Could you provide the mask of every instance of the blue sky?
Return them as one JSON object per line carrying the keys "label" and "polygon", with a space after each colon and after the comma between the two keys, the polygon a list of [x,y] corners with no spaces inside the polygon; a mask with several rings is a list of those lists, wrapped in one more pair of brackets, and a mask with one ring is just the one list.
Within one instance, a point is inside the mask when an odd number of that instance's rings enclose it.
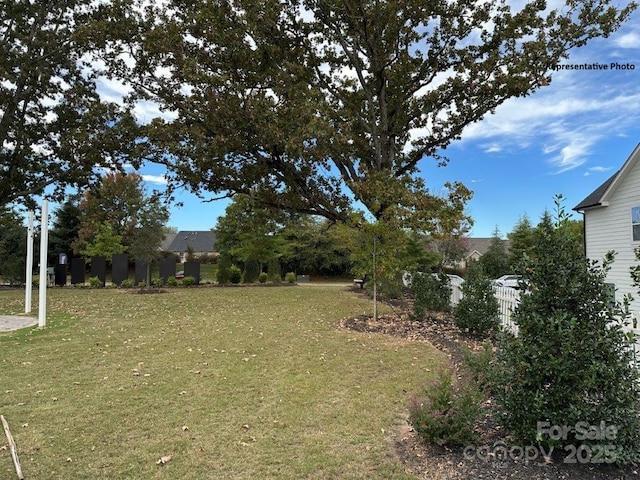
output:
{"label": "blue sky", "polygon": [[[546,209],[553,210],[553,199],[556,194],[563,194],[568,211],[622,166],[640,140],[640,12],[636,11],[628,23],[609,38],[593,40],[586,46],[576,50],[561,64],[567,67],[585,64],[598,64],[599,70],[559,70],[553,73],[551,84],[526,98],[512,99],[500,106],[495,113],[465,129],[461,140],[455,142],[443,153],[451,160],[447,166],[438,168],[433,160],[426,158],[420,163],[421,173],[431,190],[438,194],[446,181],[461,181],[475,193],[468,206],[468,212],[475,221],[470,237],[490,237],[497,227],[504,238],[524,214],[535,224]],[[181,230],[205,230],[214,227],[218,217],[224,213],[227,201],[204,203],[192,194],[182,193],[177,197],[185,206],[172,208],[169,224]],[[162,173],[157,167],[147,166],[140,171],[151,188],[157,188]]]}

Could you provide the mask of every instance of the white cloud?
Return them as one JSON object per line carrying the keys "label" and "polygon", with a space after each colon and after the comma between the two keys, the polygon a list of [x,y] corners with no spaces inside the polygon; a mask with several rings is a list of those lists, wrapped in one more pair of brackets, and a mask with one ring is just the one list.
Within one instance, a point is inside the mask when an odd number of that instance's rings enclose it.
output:
{"label": "white cloud", "polygon": [[485,152],[531,148],[537,148],[556,174],[580,167],[589,157],[595,144],[603,139],[625,134],[627,130],[640,123],[640,111],[636,108],[640,101],[640,87],[636,81],[613,70],[599,75],[592,75],[593,72],[579,71],[554,75],[554,82],[548,87],[526,98],[510,99],[498,108],[496,113],[466,128],[462,137],[463,142],[484,140],[489,142],[481,146]]}
{"label": "white cloud", "polygon": [[156,184],[165,185],[168,183],[166,177],[161,175],[156,175],[142,174],[141,176],[143,180],[143,181]]}
{"label": "white cloud", "polygon": [[602,173],[607,172],[612,170],[612,168],[610,167],[594,166],[596,167],[591,167],[587,169],[587,170],[584,174],[584,176],[589,176],[593,173]]}
{"label": "white cloud", "polygon": [[484,152],[487,153],[497,153],[502,151],[503,147],[496,143],[492,143],[485,146],[484,147]]}
{"label": "white cloud", "polygon": [[618,47],[623,48],[640,48],[640,34],[633,32],[629,32],[631,33],[624,34],[619,37],[615,39],[615,43]]}

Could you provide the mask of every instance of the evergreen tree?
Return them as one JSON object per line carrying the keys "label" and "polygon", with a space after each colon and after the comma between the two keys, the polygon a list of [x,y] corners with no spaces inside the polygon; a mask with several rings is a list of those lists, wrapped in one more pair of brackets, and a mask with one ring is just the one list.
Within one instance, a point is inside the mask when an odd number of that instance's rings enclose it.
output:
{"label": "evergreen tree", "polygon": [[463,296],[454,310],[454,319],[456,326],[473,334],[484,336],[488,335],[492,331],[498,330],[499,324],[499,305],[495,296],[491,280],[483,271],[480,265],[476,263],[469,268],[465,281],[461,287]]}
{"label": "evergreen tree", "polygon": [[[633,362],[633,342],[624,331],[626,317],[621,305],[610,301],[610,294],[605,284],[606,273],[613,258],[612,253],[601,263],[586,260],[576,249],[574,240],[566,232],[567,217],[560,205],[557,199],[558,209],[556,224],[547,212],[537,228],[534,253],[526,268],[527,293],[522,296],[512,318],[519,330],[517,338],[506,334],[500,344],[499,361],[498,401],[503,413],[502,420],[509,431],[520,441],[555,446],[607,443],[615,445],[615,451],[607,453],[606,461],[637,461],[640,436],[640,420],[637,407],[638,371]],[[615,438],[590,440],[582,438],[576,426],[581,424],[600,428],[603,422],[616,429]],[[569,427],[566,438],[558,438],[541,429],[539,422],[552,426]]]}
{"label": "evergreen tree", "polygon": [[20,217],[16,212],[5,207],[0,207],[0,276],[2,276],[4,281],[11,283],[11,284],[24,281],[25,277],[26,244],[27,230]]}
{"label": "evergreen tree", "polygon": [[535,231],[528,217],[524,214],[519,220],[512,232],[508,234],[509,243],[508,264],[508,269],[514,273],[519,273],[526,256],[530,256],[533,249]]}
{"label": "evergreen tree", "polygon": [[64,203],[55,211],[52,228],[49,233],[49,251],[55,254],[65,253],[70,259],[73,254],[73,245],[78,239],[78,234],[80,227],[80,216],[81,212],[78,204],[79,200],[78,196],[73,196]]}
{"label": "evergreen tree", "polygon": [[498,227],[496,227],[491,238],[489,246],[487,250],[480,259],[479,262],[487,276],[491,278],[496,278],[508,273],[508,261],[505,244],[504,240],[501,239]]}

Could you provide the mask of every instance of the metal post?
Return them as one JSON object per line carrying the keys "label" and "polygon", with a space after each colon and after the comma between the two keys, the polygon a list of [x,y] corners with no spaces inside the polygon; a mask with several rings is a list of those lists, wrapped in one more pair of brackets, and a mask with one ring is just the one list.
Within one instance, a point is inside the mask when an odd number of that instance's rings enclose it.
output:
{"label": "metal post", "polygon": [[39,328],[44,328],[46,325],[46,296],[48,281],[47,256],[48,256],[48,200],[43,200],[41,215],[41,233],[40,256],[40,268],[39,291],[39,307],[38,322]]}
{"label": "metal post", "polygon": [[33,246],[34,241],[33,236],[33,232],[34,212],[30,210],[28,218],[27,244],[26,271],[25,300],[25,313],[30,313],[32,308],[33,270]]}
{"label": "metal post", "polygon": [[373,299],[374,303],[373,308],[373,317],[374,321],[377,321],[377,290],[376,267],[376,237],[374,234],[373,245],[373,270],[372,274],[373,280]]}

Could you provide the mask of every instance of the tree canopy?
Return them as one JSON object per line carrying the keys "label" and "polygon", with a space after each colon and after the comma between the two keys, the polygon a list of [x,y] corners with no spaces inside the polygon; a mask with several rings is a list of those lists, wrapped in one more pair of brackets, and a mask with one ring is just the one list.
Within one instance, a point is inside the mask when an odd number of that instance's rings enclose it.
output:
{"label": "tree canopy", "polygon": [[97,254],[95,245],[98,240],[100,244],[119,245],[115,250],[109,246],[102,255],[126,252],[139,255],[146,260],[150,257],[155,258],[156,252],[165,234],[163,227],[168,218],[168,210],[157,195],[147,195],[144,190],[141,175],[135,174],[110,173],[101,179],[100,184],[86,191],[80,204],[80,227],[78,231],[78,239],[74,245],[74,251],[91,256]]}
{"label": "tree canopy", "polygon": [[[212,2],[189,2],[174,0],[154,4],[133,0],[121,0],[111,11],[111,19],[91,33],[95,48],[101,48],[109,75],[131,87],[131,101],[153,101],[166,114],[146,124],[145,137],[148,157],[167,166],[177,182],[199,190],[223,195],[245,193],[264,204],[344,221],[354,200],[361,202],[376,219],[393,216],[424,224],[420,229],[426,231],[440,204],[417,174],[424,157],[444,163],[443,150],[462,135],[464,128],[491,112],[508,98],[524,96],[550,83],[553,67],[573,49],[596,37],[609,36],[629,15],[636,3],[619,8],[609,0],[567,1],[557,9],[548,8],[547,1],[531,0],[516,8],[506,1],[335,0],[219,0]],[[462,185],[451,184],[455,196]]]}
{"label": "tree canopy", "polygon": [[93,24],[95,11],[90,0],[76,0],[61,2],[8,0],[0,3],[0,173],[0,206],[15,202],[33,203],[32,196],[45,193],[59,199],[63,197],[65,188],[71,185],[86,185],[99,176],[98,166],[116,167],[125,161],[127,151],[134,147],[136,124],[125,108],[113,102],[102,101],[99,96],[84,31]]}

